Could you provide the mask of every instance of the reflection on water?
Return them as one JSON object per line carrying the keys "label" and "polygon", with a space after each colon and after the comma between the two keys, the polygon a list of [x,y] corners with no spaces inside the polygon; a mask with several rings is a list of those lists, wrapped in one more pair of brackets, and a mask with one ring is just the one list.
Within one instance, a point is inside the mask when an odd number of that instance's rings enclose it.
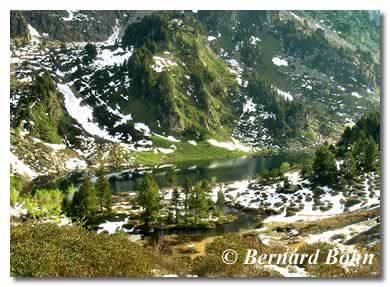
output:
{"label": "reflection on water", "polygon": [[[216,182],[224,182],[241,180],[253,177],[261,171],[268,170],[279,167],[282,162],[296,163],[300,163],[305,159],[311,157],[310,154],[299,152],[289,152],[270,155],[237,158],[237,159],[216,160],[198,161],[193,161],[179,164],[175,167],[177,175],[177,181],[179,185],[183,184],[185,177],[189,177],[193,183],[203,179],[212,180],[216,180]],[[122,192],[137,191],[142,181],[143,174],[146,172],[152,172],[156,179],[160,187],[167,187],[165,176],[170,167],[162,167],[149,170],[133,171],[121,174],[122,179],[111,178],[111,188],[113,192]]]}
{"label": "reflection on water", "polygon": [[[294,163],[302,163],[304,159],[312,157],[312,155],[307,153],[290,152],[288,153],[281,153],[273,155],[269,155],[246,157],[235,159],[200,161],[195,161],[183,163],[175,166],[178,184],[181,185],[184,181],[185,177],[189,177],[193,183],[203,179],[214,180],[217,182],[227,182],[241,180],[253,177],[261,171],[268,170],[279,167],[281,163],[285,162]],[[152,233],[147,236],[160,238],[163,235],[182,235],[206,237],[210,237],[243,230],[256,228],[262,220],[263,216],[244,212],[225,206],[224,210],[226,214],[234,214],[238,218],[233,222],[220,225],[213,229],[201,229],[197,230],[191,229],[179,229],[165,230],[157,229]],[[167,172],[172,166],[167,165],[148,169],[144,168],[121,173],[120,178],[112,177],[110,178],[112,192],[133,192],[138,190],[142,181],[143,174],[146,172],[152,173],[156,179],[160,187],[168,187],[166,181],[165,176]]]}
{"label": "reflection on water", "polygon": [[233,222],[225,224],[217,225],[216,228],[206,229],[175,229],[163,230],[159,228],[154,228],[154,231],[151,233],[143,235],[139,238],[155,241],[160,240],[164,236],[175,235],[190,236],[194,236],[199,238],[197,239],[203,239],[209,237],[219,236],[228,233],[238,232],[243,230],[247,230],[257,228],[262,219],[263,219],[261,215],[257,215],[239,211],[239,210],[225,206],[223,211],[227,214],[233,214],[237,216],[237,219]]}

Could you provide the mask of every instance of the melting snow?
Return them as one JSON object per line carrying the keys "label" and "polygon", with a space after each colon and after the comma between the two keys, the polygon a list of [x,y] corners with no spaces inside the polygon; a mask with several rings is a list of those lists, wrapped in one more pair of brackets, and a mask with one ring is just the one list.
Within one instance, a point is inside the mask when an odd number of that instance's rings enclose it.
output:
{"label": "melting snow", "polygon": [[76,12],[79,10],[67,10],[68,16],[69,17],[63,17],[61,18],[65,21],[72,21],[74,17],[74,12]]}
{"label": "melting snow", "polygon": [[30,35],[33,42],[34,43],[40,43],[40,40],[41,36],[37,30],[29,24],[28,25],[29,35]]}
{"label": "melting snow", "polygon": [[159,146],[156,150],[161,153],[167,154],[175,152],[175,149],[169,149],[160,147]]}
{"label": "melting snow", "polygon": [[249,40],[251,44],[256,46],[257,42],[259,42],[262,40],[259,38],[254,36],[250,36],[250,39]]}
{"label": "melting snow", "polygon": [[144,133],[145,136],[150,136],[150,129],[146,124],[138,122],[134,124],[134,128],[139,131]]}
{"label": "melting snow", "polygon": [[246,101],[245,105],[244,103],[243,106],[243,112],[241,116],[248,112],[248,113],[252,112],[256,112],[256,105],[257,104],[253,103],[253,99],[251,98],[245,97]]}
{"label": "melting snow", "polygon": [[88,165],[87,164],[84,160],[81,160],[77,158],[70,158],[72,159],[68,159],[65,163],[65,167],[70,170],[79,169],[83,169],[87,168]]}
{"label": "melting snow", "polygon": [[124,228],[123,229],[123,225],[127,223],[129,219],[129,217],[128,217],[124,219],[125,220],[115,222],[109,221],[108,220],[104,223],[99,224],[98,227],[100,228],[102,228],[97,231],[98,234],[104,232],[102,231],[107,231],[109,235],[110,234],[114,234],[116,231],[121,230],[127,231],[129,232],[131,231]]}
{"label": "melting snow", "polygon": [[361,95],[356,92],[352,92],[351,94],[352,96],[357,98],[361,98]]}
{"label": "melting snow", "polygon": [[37,173],[35,172],[27,165],[16,156],[12,153],[10,155],[10,163],[13,169],[19,174],[24,175],[22,174],[26,174],[31,178],[35,178],[37,175]]}
{"label": "melting snow", "polygon": [[252,149],[250,147],[243,145],[238,141],[236,139],[232,138],[232,142],[218,142],[217,140],[213,139],[209,139],[208,142],[212,145],[230,150],[239,150],[247,152],[248,152]]}
{"label": "melting snow", "polygon": [[217,39],[215,36],[208,36],[207,39],[209,42],[213,41]]}
{"label": "melting snow", "polygon": [[153,68],[155,72],[159,73],[163,71],[167,68],[171,66],[177,66],[177,63],[173,60],[168,58],[164,58],[156,56],[153,56],[154,61],[155,61],[154,65],[151,66],[151,68]]}
{"label": "melting snow", "polygon": [[[106,66],[110,66],[119,65],[123,63],[126,60],[130,58],[133,52],[133,47],[129,50],[124,50],[123,48],[119,47],[119,48],[113,51],[109,49],[102,49],[98,55],[94,63],[97,68],[102,68]],[[112,39],[108,39],[107,41],[112,41]]]}
{"label": "melting snow", "polygon": [[275,65],[280,66],[288,66],[288,62],[285,60],[278,57],[273,57],[272,61]]}
{"label": "melting snow", "polygon": [[58,84],[58,88],[60,92],[64,95],[65,101],[65,106],[70,116],[77,120],[78,123],[89,133],[111,141],[118,142],[118,140],[111,136],[109,134],[106,130],[101,129],[97,124],[98,123],[93,122],[93,110],[90,106],[86,105],[81,105],[82,98],[76,98],[69,86],[62,84]]}
{"label": "melting snow", "polygon": [[293,100],[293,96],[289,93],[281,90],[277,88],[276,89],[276,90],[278,94],[279,95],[281,96],[286,100],[292,101]]}
{"label": "melting snow", "polygon": [[165,136],[158,134],[154,133],[154,135],[169,141],[175,142],[179,142],[181,141],[172,136]]}
{"label": "melting snow", "polygon": [[14,207],[11,207],[10,215],[13,217],[19,217],[28,213],[28,210],[25,208],[23,208],[23,203],[21,203],[17,202]]}

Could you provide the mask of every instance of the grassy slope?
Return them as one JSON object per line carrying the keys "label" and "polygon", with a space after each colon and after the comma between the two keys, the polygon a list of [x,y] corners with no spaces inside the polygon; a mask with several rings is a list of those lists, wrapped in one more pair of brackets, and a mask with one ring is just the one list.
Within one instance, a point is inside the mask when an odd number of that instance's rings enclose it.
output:
{"label": "grassy slope", "polygon": [[176,145],[177,149],[174,153],[165,154],[159,153],[157,154],[152,151],[150,152],[140,152],[134,153],[135,159],[135,164],[143,164],[150,165],[166,163],[181,162],[195,160],[220,159],[238,157],[246,155],[247,153],[240,151],[231,151],[223,148],[217,147],[212,145],[207,142],[198,142],[196,146],[193,145],[187,142],[175,142],[169,141],[157,136],[153,136],[152,139],[155,145],[159,147],[172,149],[171,148],[172,145]]}

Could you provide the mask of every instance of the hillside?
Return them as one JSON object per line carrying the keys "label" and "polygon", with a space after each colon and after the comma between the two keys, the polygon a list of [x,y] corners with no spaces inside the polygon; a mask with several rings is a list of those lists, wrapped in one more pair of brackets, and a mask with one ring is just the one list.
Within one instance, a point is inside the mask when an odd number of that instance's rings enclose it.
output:
{"label": "hillside", "polygon": [[145,11],[11,11],[11,147],[13,168],[32,177],[88,167],[150,164],[207,158],[222,158],[262,151],[316,146],[325,141],[334,142],[339,138],[346,125],[351,125],[367,111],[380,110],[380,30],[378,13],[361,11],[169,11],[162,12]]}

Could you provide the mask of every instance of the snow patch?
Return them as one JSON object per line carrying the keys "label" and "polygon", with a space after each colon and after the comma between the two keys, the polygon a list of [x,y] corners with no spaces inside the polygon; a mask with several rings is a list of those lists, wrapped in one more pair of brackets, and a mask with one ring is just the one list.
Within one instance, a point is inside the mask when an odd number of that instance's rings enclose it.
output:
{"label": "snow patch", "polygon": [[[102,49],[97,56],[96,60],[94,61],[94,65],[98,68],[102,68],[108,66],[121,65],[126,60],[130,58],[133,52],[133,48],[130,48],[130,50],[124,49],[120,47],[119,48],[115,50],[107,49]],[[111,41],[114,39],[109,39],[106,41]]]}
{"label": "snow patch", "polygon": [[139,131],[144,133],[145,136],[150,136],[150,129],[146,124],[138,122],[134,124],[134,128]]}
{"label": "snow patch", "polygon": [[288,62],[285,60],[278,57],[273,57],[272,60],[273,63],[278,66],[288,66]]}
{"label": "snow patch", "polygon": [[68,16],[66,17],[62,17],[63,21],[72,21],[74,17],[74,12],[76,12],[79,10],[67,10]]}
{"label": "snow patch", "polygon": [[90,106],[86,105],[81,105],[82,98],[76,98],[70,87],[64,84],[58,84],[58,90],[64,95],[65,101],[65,106],[70,116],[74,118],[89,134],[97,136],[112,141],[117,142],[119,141],[110,135],[109,135],[108,131],[102,129],[96,124],[98,123],[93,122],[93,110]]}
{"label": "snow patch", "polygon": [[217,38],[214,36],[208,36],[207,39],[209,42],[215,41]]}
{"label": "snow patch", "polygon": [[155,62],[151,67],[155,72],[160,73],[168,68],[172,66],[177,66],[177,63],[173,60],[168,58],[164,58],[156,56],[153,56],[153,58]]}
{"label": "snow patch", "polygon": [[32,42],[35,43],[40,43],[40,40],[41,36],[39,32],[33,27],[29,24],[26,26],[28,26],[29,34],[31,37]]}
{"label": "snow patch", "polygon": [[289,93],[281,90],[277,88],[276,87],[276,92],[286,100],[291,101],[293,100],[293,96]]}
{"label": "snow patch", "polygon": [[220,142],[214,139],[209,139],[208,141],[211,145],[223,148],[230,150],[239,150],[243,151],[248,152],[252,149],[251,148],[242,144],[237,140],[233,138],[231,142]]}
{"label": "snow patch", "polygon": [[108,232],[108,234],[113,234],[120,230],[124,230],[125,231],[130,232],[133,230],[128,230],[125,228],[123,228],[123,225],[127,223],[129,219],[129,217],[126,217],[124,220],[115,222],[109,221],[108,220],[104,223],[99,224],[98,227],[100,228],[97,232],[98,234],[103,232],[104,231]]}
{"label": "snow patch", "polygon": [[37,173],[32,170],[32,169],[16,156],[12,153],[10,155],[10,163],[15,172],[22,175],[25,174],[29,176],[31,178],[35,178],[37,175]]}
{"label": "snow patch", "polygon": [[77,158],[71,158],[66,161],[65,164],[66,169],[70,170],[79,169],[83,169],[87,168],[88,165],[87,164],[85,161]]}
{"label": "snow patch", "polygon": [[362,96],[356,92],[352,92],[351,94],[352,96],[357,98],[361,98]]}
{"label": "snow patch", "polygon": [[256,46],[257,42],[259,42],[262,40],[259,38],[254,36],[250,36],[249,42],[251,42],[249,43],[255,46]]}

